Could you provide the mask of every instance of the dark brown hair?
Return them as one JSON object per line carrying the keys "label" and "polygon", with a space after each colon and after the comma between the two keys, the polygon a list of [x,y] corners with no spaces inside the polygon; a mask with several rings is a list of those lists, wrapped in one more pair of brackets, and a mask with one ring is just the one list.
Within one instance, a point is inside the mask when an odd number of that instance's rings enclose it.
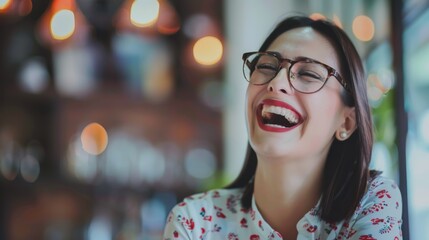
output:
{"label": "dark brown hair", "polygon": [[[344,31],[329,21],[321,20],[313,20],[307,17],[298,16],[287,18],[280,22],[263,43],[259,51],[266,51],[272,42],[281,34],[292,29],[303,27],[310,27],[328,39],[337,52],[341,69],[341,74],[349,86],[350,93],[343,89],[341,94],[344,104],[351,107],[355,106],[357,130],[345,141],[334,140],[330,147],[323,173],[322,193],[319,211],[320,217],[327,222],[335,222],[350,218],[364,194],[369,180],[379,174],[379,172],[369,170],[373,140],[373,129],[370,108],[368,102],[364,70],[360,57],[353,44]],[[244,165],[239,175],[227,188],[246,188],[241,200],[244,208],[250,208],[253,191],[253,178],[256,170],[257,162],[256,153],[248,143]]]}

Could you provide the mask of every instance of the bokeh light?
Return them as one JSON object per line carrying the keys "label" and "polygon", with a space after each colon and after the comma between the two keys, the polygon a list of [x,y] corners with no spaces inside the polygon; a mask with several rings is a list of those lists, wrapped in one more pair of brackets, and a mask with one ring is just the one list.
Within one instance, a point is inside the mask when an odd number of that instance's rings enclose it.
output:
{"label": "bokeh light", "polygon": [[153,25],[157,20],[158,19],[160,6],[158,1],[154,0],[135,0],[131,6],[130,17],[132,24],[138,27],[145,27]]}
{"label": "bokeh light", "polygon": [[12,0],[0,0],[0,12],[4,11],[9,7],[12,2]]}
{"label": "bokeh light", "polygon": [[139,157],[136,164],[135,169],[139,176],[141,178],[146,182],[150,183],[154,183],[160,180],[164,175],[166,166],[166,160],[161,150],[153,146],[149,143],[141,143],[135,146],[139,148],[138,155]]}
{"label": "bokeh light", "polygon": [[35,93],[39,93],[48,87],[49,82],[49,74],[47,68],[45,64],[41,58],[33,58],[28,60],[27,60],[23,66],[19,75],[19,82],[22,89],[29,92]]}
{"label": "bokeh light", "polygon": [[81,137],[82,148],[88,153],[94,155],[98,155],[102,153],[106,149],[108,142],[108,135],[104,127],[97,123],[90,123],[84,128],[82,132]]}
{"label": "bokeh light", "polygon": [[326,18],[323,14],[319,13],[315,12],[317,13],[312,13],[309,17],[314,20],[326,20]]}
{"label": "bokeh light", "polygon": [[96,156],[87,153],[82,147],[80,136],[77,133],[73,138],[69,145],[67,152],[67,167],[72,175],[78,179],[83,181],[90,182],[94,180],[96,176],[97,172],[97,165]]}
{"label": "bokeh light", "polygon": [[358,16],[353,20],[352,27],[353,32],[357,39],[361,40],[362,41],[369,41],[373,39],[375,31],[374,22],[367,16],[361,15],[359,16]]}
{"label": "bokeh light", "polygon": [[216,159],[213,153],[207,149],[201,148],[197,148],[189,151],[185,158],[185,168],[187,173],[191,176],[198,179],[205,179],[211,177],[214,173],[216,169]]}
{"label": "bokeh light", "polygon": [[[168,212],[165,206],[161,201],[162,200],[155,198],[153,198],[148,200],[141,205],[140,212],[140,216],[142,220],[142,227],[150,232],[154,232],[158,231],[163,228]],[[150,219],[150,221],[147,220]]]}
{"label": "bokeh light", "polygon": [[23,179],[30,183],[34,182],[38,179],[40,172],[40,165],[37,159],[33,155],[29,154],[27,154],[21,161],[20,165],[20,169],[21,175]]}
{"label": "bokeh light", "polygon": [[368,98],[371,100],[371,104],[375,107],[382,99],[394,86],[394,76],[393,72],[389,69],[381,69],[376,72],[377,73],[372,73],[368,74],[367,83]]}
{"label": "bokeh light", "polygon": [[12,144],[7,144],[9,145],[5,148],[1,149],[0,156],[1,161],[0,162],[0,170],[3,177],[8,180],[11,181],[15,179],[18,173],[19,164],[18,163],[15,159],[16,158],[15,151],[17,151],[13,148],[17,148]]}
{"label": "bokeh light", "polygon": [[368,97],[372,104],[372,105],[377,106],[377,105],[380,101],[384,95],[385,91],[383,86],[378,75],[374,73],[372,73],[368,75],[367,82],[367,89]]}
{"label": "bokeh light", "polygon": [[105,214],[100,213],[96,214],[90,223],[88,229],[86,233],[87,237],[88,240],[111,239],[114,239],[112,232],[112,225],[113,225],[110,218]]}
{"label": "bokeh light", "polygon": [[141,68],[143,77],[142,86],[142,90],[144,95],[150,100],[154,102],[160,102],[167,99],[171,95],[174,90],[174,74],[171,65],[172,65],[171,60],[173,58],[168,50],[164,48],[159,48],[156,52],[152,58],[152,60],[147,63],[146,62],[146,66]]}
{"label": "bokeh light", "polygon": [[51,20],[50,25],[51,34],[54,39],[60,40],[64,40],[70,37],[74,33],[75,29],[75,16],[74,14],[71,10],[65,9],[59,11],[54,14]]}
{"label": "bokeh light", "polygon": [[193,48],[193,54],[195,59],[199,64],[206,65],[213,65],[220,61],[222,57],[223,51],[223,46],[221,42],[218,38],[211,36],[207,36],[198,40],[195,44]]}

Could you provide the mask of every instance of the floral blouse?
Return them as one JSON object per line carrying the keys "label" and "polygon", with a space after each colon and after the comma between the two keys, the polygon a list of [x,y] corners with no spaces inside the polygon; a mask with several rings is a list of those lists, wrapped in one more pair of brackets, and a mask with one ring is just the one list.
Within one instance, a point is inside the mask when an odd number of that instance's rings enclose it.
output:
{"label": "floral blouse", "polygon": [[[242,208],[240,200],[244,189],[219,189],[197,194],[188,197],[174,207],[169,214],[164,232],[163,240],[189,239],[264,240],[283,239],[281,235],[273,229],[262,217],[256,205],[253,196],[251,208],[247,210]],[[402,239],[401,224],[402,204],[401,195],[398,187],[392,180],[379,176],[369,183],[368,190],[351,218],[337,223],[329,223],[322,220],[316,214],[318,205],[309,211],[297,224],[298,235],[297,239],[330,240],[350,239],[361,240],[369,240],[382,239],[397,240]]]}

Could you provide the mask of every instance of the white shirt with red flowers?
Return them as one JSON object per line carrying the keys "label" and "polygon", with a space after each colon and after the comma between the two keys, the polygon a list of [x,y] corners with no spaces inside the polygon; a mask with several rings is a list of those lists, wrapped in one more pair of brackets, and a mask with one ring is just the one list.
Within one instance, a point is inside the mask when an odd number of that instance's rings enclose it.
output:
{"label": "white shirt with red flowers", "polygon": [[[242,207],[240,200],[244,189],[219,189],[197,194],[185,199],[174,207],[169,214],[164,232],[164,240],[194,239],[237,240],[262,240],[283,239],[281,235],[266,222],[260,214],[253,198],[251,208],[247,210]],[[351,218],[337,223],[328,223],[320,219],[317,214],[317,206],[310,210],[297,224],[298,235],[297,239],[330,240],[350,239],[359,240],[397,240],[402,239],[401,227],[402,205],[401,195],[397,185],[390,179],[378,176],[370,183],[367,191]]]}

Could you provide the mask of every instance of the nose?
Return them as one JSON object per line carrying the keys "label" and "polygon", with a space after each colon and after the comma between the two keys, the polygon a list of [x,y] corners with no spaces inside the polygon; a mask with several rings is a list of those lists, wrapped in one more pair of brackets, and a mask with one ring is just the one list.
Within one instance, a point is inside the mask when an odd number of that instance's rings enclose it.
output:
{"label": "nose", "polygon": [[288,69],[285,67],[283,67],[272,80],[268,83],[267,88],[268,91],[273,92],[280,92],[286,94],[291,94],[293,93],[293,89],[291,85],[290,84],[288,76]]}

